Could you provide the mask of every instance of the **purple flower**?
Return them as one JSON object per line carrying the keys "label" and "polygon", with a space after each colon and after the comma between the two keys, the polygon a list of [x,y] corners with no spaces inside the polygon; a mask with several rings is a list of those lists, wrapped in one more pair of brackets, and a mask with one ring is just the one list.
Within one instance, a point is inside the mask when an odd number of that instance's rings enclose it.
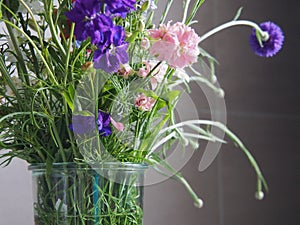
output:
{"label": "purple flower", "polygon": [[112,130],[110,126],[111,121],[110,116],[108,113],[103,112],[99,110],[98,113],[98,118],[96,122],[95,120],[95,116],[90,114],[91,115],[83,115],[79,114],[77,115],[73,115],[72,122],[72,123],[69,127],[75,134],[80,135],[88,134],[97,130],[101,136],[107,136],[111,134]]}
{"label": "purple flower", "polygon": [[98,124],[98,130],[101,136],[109,136],[112,132],[112,130],[110,126],[111,121],[110,116],[108,113],[103,112],[99,110],[98,113],[97,126]]}
{"label": "purple flower", "polygon": [[95,51],[94,56],[94,67],[97,69],[101,69],[108,73],[115,72],[120,68],[120,63],[124,64],[128,62],[129,58],[127,53],[128,43],[124,41],[125,37],[125,33],[122,27],[118,26],[115,26],[111,31],[112,42],[110,47],[108,48],[103,48],[103,46],[98,46],[99,49]]}
{"label": "purple flower", "polygon": [[109,46],[110,44],[108,40],[105,40],[104,33],[111,30],[114,25],[112,19],[105,15],[100,13],[101,2],[98,0],[77,0],[74,5],[73,10],[65,13],[69,20],[76,23],[74,32],[77,40],[79,41],[83,41],[90,37],[91,37],[91,43],[96,45],[100,43],[104,43]]}
{"label": "purple flower", "polygon": [[250,44],[255,53],[260,56],[267,57],[271,57],[278,53],[279,51],[282,47],[284,40],[284,36],[282,31],[279,26],[278,26],[272,22],[265,22],[260,24],[261,29],[264,31],[268,32],[270,38],[266,41],[262,41],[262,46],[260,46],[260,44],[256,36],[256,30],[254,29],[250,37]]}
{"label": "purple flower", "polygon": [[128,12],[132,11],[130,10],[135,10],[135,8],[136,0],[105,0],[104,2],[106,5],[105,12],[107,15],[120,16],[123,18],[125,18]]}
{"label": "purple flower", "polygon": [[[77,0],[72,10],[66,13],[66,15],[71,21],[76,23],[75,28],[75,34],[77,41],[83,41],[90,37],[91,39],[91,43],[97,46],[97,49],[94,53],[94,67],[97,69],[101,69],[108,73],[115,72],[119,69],[121,63],[123,64],[128,62],[129,58],[127,52],[128,45],[125,41],[125,32],[123,27],[119,26],[115,26],[112,20],[111,15],[115,16],[119,14],[123,16],[132,9],[135,9],[134,5],[137,1],[133,0],[91,0]],[[101,13],[101,9],[105,6],[105,11],[109,12],[106,14]]]}
{"label": "purple flower", "polygon": [[86,134],[92,132],[94,132],[96,128],[95,122],[95,118],[94,116],[80,115],[73,115],[72,122],[69,127],[75,134],[80,135]]}

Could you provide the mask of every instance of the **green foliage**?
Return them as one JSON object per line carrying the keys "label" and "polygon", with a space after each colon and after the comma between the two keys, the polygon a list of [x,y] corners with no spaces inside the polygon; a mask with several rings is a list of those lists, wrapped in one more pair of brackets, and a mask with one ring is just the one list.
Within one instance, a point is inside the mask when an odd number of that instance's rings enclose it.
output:
{"label": "green foliage", "polygon": [[[176,69],[151,57],[148,48],[142,45],[145,38],[149,38],[149,29],[153,28],[154,11],[150,9],[150,1],[145,1],[141,6],[137,0],[137,10],[130,13],[124,18],[115,16],[113,20],[116,25],[124,27],[128,44],[129,63],[121,66],[118,72],[108,74],[101,70],[94,70],[92,61],[96,47],[92,44],[90,39],[77,43],[74,36],[75,25],[68,22],[65,15],[72,5],[70,0],[61,0],[56,4],[51,0],[43,1],[45,9],[37,13],[23,1],[15,0],[0,0],[0,20],[6,26],[6,30],[0,34],[0,135],[1,165],[8,165],[14,157],[18,157],[30,163],[46,163],[49,172],[53,163],[70,162],[101,162],[114,159],[124,162],[160,164],[167,169],[172,170],[164,161],[168,151],[174,143],[181,143],[183,148],[187,145],[197,148],[199,140],[225,142],[200,126],[208,124],[199,120],[186,124],[176,121],[175,108],[182,93],[178,86],[189,92],[190,81],[197,81],[206,85],[217,93],[224,93],[214,83],[214,67],[216,60],[204,50],[200,48],[199,65],[208,69],[204,74],[192,67],[183,71],[188,80],[179,76]],[[90,116],[95,118],[95,127],[100,129],[102,124],[96,123],[100,112],[110,113],[111,121],[109,125],[113,133],[103,137],[98,130],[82,134],[78,134],[72,130],[73,116]],[[139,224],[142,209],[137,208],[129,212],[113,208],[106,217],[98,218],[104,224]],[[227,132],[229,136],[246,154],[258,175],[258,183],[266,185],[263,177],[253,158],[245,147],[227,128],[212,122],[208,126],[215,126]],[[184,5],[183,22],[188,25],[195,23],[193,19],[204,0],[195,0],[193,5],[187,0]],[[174,1],[166,1],[164,10],[160,16],[161,24],[165,21]],[[195,195],[181,175],[177,174],[178,180],[185,185],[196,201]],[[152,103],[151,107],[138,105],[138,100],[142,102],[146,100]],[[164,70],[163,79],[158,82],[157,74]],[[140,74],[142,69],[149,70],[146,77]],[[28,12],[24,13],[19,12],[20,4]],[[46,177],[43,181],[45,189],[48,181]],[[44,215],[47,221],[52,219]],[[145,99],[138,99],[143,94]],[[166,70],[160,69],[166,65]],[[236,18],[241,14],[239,10]],[[155,81],[157,87],[152,86]],[[83,214],[81,219],[86,220]],[[186,127],[193,131],[185,130]],[[44,211],[39,212],[42,216]],[[113,122],[117,123],[115,128]],[[83,123],[82,127],[88,125]],[[122,130],[120,124],[124,125]]]}

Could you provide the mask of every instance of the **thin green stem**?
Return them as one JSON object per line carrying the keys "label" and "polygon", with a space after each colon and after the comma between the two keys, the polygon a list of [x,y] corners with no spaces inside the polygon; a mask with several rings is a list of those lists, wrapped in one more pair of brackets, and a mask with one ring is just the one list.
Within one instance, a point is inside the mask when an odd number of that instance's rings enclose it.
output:
{"label": "thin green stem", "polygon": [[20,101],[21,103],[22,99],[20,95],[19,92],[14,84],[13,80],[12,79],[7,70],[7,68],[4,62],[2,57],[0,57],[0,71],[2,75],[5,80],[6,83],[7,81],[7,84],[12,90],[16,97],[19,103]]}
{"label": "thin green stem", "polygon": [[69,68],[70,58],[72,46],[74,33],[75,24],[73,22],[71,26],[69,41],[68,44],[68,46],[66,60],[65,65],[66,63],[65,72],[65,76],[64,83],[66,86],[69,70]]}
{"label": "thin green stem", "polygon": [[48,71],[49,75],[54,83],[55,85],[59,85],[59,84],[56,79],[53,73],[48,64],[43,55],[39,49],[35,44],[33,40],[21,29],[11,22],[5,19],[2,19],[2,21],[9,25],[13,27],[18,31],[23,34],[26,39],[30,42],[36,51],[37,53],[41,58],[45,66],[47,71]]}
{"label": "thin green stem", "polygon": [[[162,16],[160,20],[160,24],[163,24],[166,18],[166,16],[167,16],[171,6],[172,6],[173,2],[173,0],[169,0],[167,3],[167,4],[162,14]],[[152,21],[152,18],[151,19]]]}
{"label": "thin green stem", "polygon": [[43,38],[40,32],[40,28],[39,25],[38,25],[33,13],[29,6],[22,0],[20,0],[20,2],[25,8],[30,15],[32,19],[33,23],[34,26],[38,35],[40,44],[42,49],[44,48],[43,39]]}
{"label": "thin green stem", "polygon": [[[22,52],[20,51],[20,47],[18,43],[18,41],[15,34],[14,33],[11,27],[7,22],[6,25],[6,26],[10,37],[15,51],[17,56],[18,63],[20,64],[22,71],[19,75],[20,76],[24,76],[22,75],[24,74],[28,74],[27,67],[26,67],[24,58]],[[7,19],[6,21],[7,21],[15,26],[10,20],[11,19]],[[27,83],[28,85],[28,80],[27,80],[23,77],[23,81],[24,79]],[[5,22],[5,19],[3,19],[4,21]]]}
{"label": "thin green stem", "polygon": [[184,11],[183,16],[182,23],[185,23],[187,18],[188,11],[191,0],[186,0],[184,7]]}
{"label": "thin green stem", "polygon": [[48,4],[45,4],[45,11],[49,13],[50,14],[46,15],[47,17],[48,23],[52,37],[57,46],[63,55],[66,56],[66,52],[64,47],[62,45],[58,38],[58,35],[56,30],[55,27],[53,19],[53,7],[52,9],[53,4],[53,0],[50,0]]}
{"label": "thin green stem", "polygon": [[263,41],[265,41],[269,39],[269,35],[268,32],[264,31],[255,23],[251,21],[243,20],[234,20],[236,21],[231,21],[223,24],[213,29],[200,37],[200,43],[202,42],[209,37],[221,31],[230,27],[243,25],[245,26],[249,26],[253,28],[259,32],[261,36]]}

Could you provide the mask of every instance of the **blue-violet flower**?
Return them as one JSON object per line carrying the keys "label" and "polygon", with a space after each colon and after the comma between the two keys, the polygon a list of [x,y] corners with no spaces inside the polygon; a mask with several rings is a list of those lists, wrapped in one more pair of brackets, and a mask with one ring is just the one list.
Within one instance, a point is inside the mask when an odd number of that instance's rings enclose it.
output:
{"label": "blue-violet flower", "polygon": [[269,39],[265,41],[262,41],[262,47],[260,44],[256,36],[256,30],[254,29],[251,34],[250,39],[250,44],[255,53],[260,56],[267,57],[271,57],[278,53],[279,51],[282,47],[284,40],[284,36],[282,31],[279,26],[278,26],[272,22],[265,22],[260,24],[261,29],[264,31],[268,32],[269,36]]}
{"label": "blue-violet flower", "polygon": [[69,129],[73,131],[75,134],[79,135],[83,135],[89,133],[94,132],[96,128],[95,122],[95,118],[92,114],[91,116],[85,115],[73,115],[72,122],[72,124],[70,124]]}
{"label": "blue-violet flower", "polygon": [[98,113],[97,126],[98,124],[98,130],[101,136],[109,136],[112,132],[112,130],[110,126],[111,121],[110,116],[108,113],[103,112],[99,110]]}
{"label": "blue-violet flower", "polygon": [[111,120],[110,115],[107,113],[103,112],[99,110],[98,113],[98,118],[96,122],[95,120],[95,116],[93,115],[80,115],[82,114],[77,115],[73,115],[72,122],[72,123],[69,127],[75,134],[80,135],[88,134],[97,130],[101,136],[107,136],[111,134],[112,130],[110,126]]}
{"label": "blue-violet flower", "polygon": [[126,52],[128,47],[128,43],[126,42],[125,41],[125,32],[122,27],[118,26],[115,26],[111,31],[107,32],[107,36],[112,36],[112,41],[111,46],[110,46],[106,48],[103,48],[107,46],[101,46],[97,45],[98,49],[94,52],[94,68],[99,69],[101,69],[108,73],[115,72],[117,72],[120,67],[120,64],[124,64],[128,62],[129,58],[128,53]]}
{"label": "blue-violet flower", "polygon": [[75,31],[74,31],[77,41],[83,41],[90,37],[91,37],[91,43],[95,45],[106,46],[110,46],[111,42],[110,40],[111,38],[104,35],[106,32],[111,30],[114,26],[112,19],[104,14],[100,13],[101,2],[98,0],[77,0],[74,4],[73,9],[66,13],[66,15],[70,21],[75,22]]}
{"label": "blue-violet flower", "polygon": [[125,18],[128,12],[135,10],[135,8],[136,0],[106,0],[102,2],[106,3],[105,12],[107,15],[117,16],[121,16],[119,17]]}

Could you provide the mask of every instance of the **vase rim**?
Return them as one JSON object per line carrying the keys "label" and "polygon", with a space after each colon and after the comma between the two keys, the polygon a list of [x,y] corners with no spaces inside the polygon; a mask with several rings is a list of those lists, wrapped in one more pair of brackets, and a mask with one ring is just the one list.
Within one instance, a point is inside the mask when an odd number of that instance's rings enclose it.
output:
{"label": "vase rim", "polygon": [[[149,168],[149,165],[145,163],[122,162],[117,161],[105,161],[107,162],[91,163],[87,163],[67,162],[53,163],[51,167],[56,169],[64,167],[70,168],[89,169],[95,169],[93,170],[102,169],[121,169],[128,170],[126,169],[135,170],[145,170]],[[47,167],[46,163],[33,163],[28,166],[28,170],[36,170],[40,169],[41,170],[45,170]]]}

